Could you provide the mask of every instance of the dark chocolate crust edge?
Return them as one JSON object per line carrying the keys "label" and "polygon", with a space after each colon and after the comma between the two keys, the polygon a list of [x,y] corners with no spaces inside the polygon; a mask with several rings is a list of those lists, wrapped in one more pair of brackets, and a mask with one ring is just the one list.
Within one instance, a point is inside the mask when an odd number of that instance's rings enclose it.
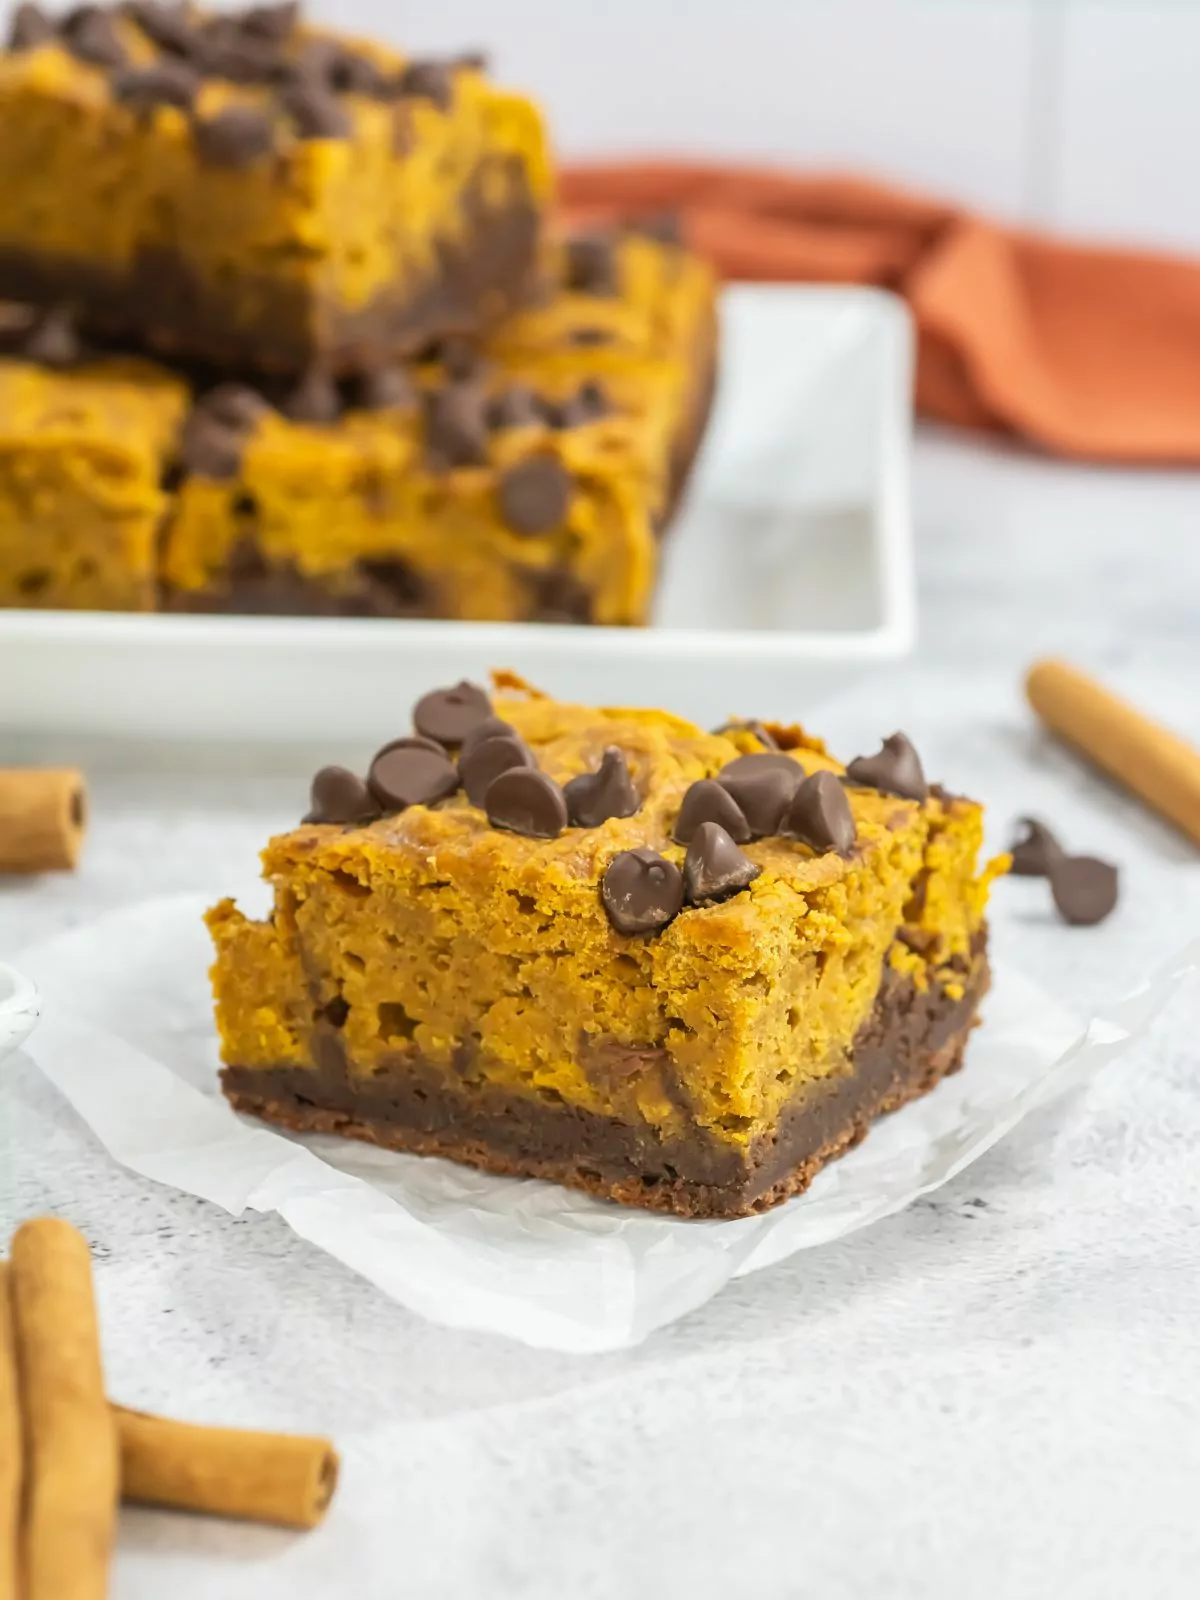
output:
{"label": "dark chocolate crust edge", "polygon": [[[250,326],[232,319],[228,292],[201,279],[180,252],[142,248],[125,273],[116,275],[73,258],[51,258],[0,245],[0,298],[43,306],[71,305],[85,331],[170,358],[187,358],[244,372],[302,373],[315,363],[331,373],[353,373],[414,352],[445,335],[477,332],[528,302],[536,293],[541,214],[517,163],[505,162],[511,174],[507,203],[497,206],[487,202],[482,171],[462,196],[468,224],[458,236],[437,241],[437,269],[432,279],[402,294],[389,290],[352,312],[333,304],[319,306],[312,292],[266,276],[246,281],[247,301],[260,309]],[[327,333],[314,339],[314,322],[323,310]]]}
{"label": "dark chocolate crust edge", "polygon": [[454,1087],[448,1074],[409,1060],[400,1070],[363,1081],[349,1078],[339,1040],[326,1033],[317,1068],[226,1066],[222,1086],[234,1108],[293,1130],[340,1134],[399,1150],[444,1157],[497,1173],[548,1179],[613,1201],[695,1218],[726,1218],[763,1211],[806,1189],[821,1168],[863,1140],[872,1120],[928,1092],[960,1065],[988,981],[987,957],[980,953],[961,999],[934,988],[923,991],[888,967],[874,1010],[855,1041],[852,1069],[824,1081],[789,1105],[772,1133],[743,1151],[697,1128],[665,1140],[650,1125],[635,1125],[497,1088]]}

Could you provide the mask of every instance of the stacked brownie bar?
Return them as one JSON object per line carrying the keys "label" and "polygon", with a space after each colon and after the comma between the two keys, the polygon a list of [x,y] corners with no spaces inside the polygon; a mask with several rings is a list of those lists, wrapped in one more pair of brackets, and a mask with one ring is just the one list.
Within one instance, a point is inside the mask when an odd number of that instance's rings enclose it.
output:
{"label": "stacked brownie bar", "polygon": [[710,273],[662,228],[556,240],[547,225],[553,182],[541,119],[531,102],[491,86],[479,57],[423,62],[306,26],[291,4],[209,15],[184,3],[80,7],[56,19],[22,4],[0,59],[0,299],[10,303],[0,331],[0,605],[645,622],[654,593],[658,544],[702,435],[715,370],[714,295]]}

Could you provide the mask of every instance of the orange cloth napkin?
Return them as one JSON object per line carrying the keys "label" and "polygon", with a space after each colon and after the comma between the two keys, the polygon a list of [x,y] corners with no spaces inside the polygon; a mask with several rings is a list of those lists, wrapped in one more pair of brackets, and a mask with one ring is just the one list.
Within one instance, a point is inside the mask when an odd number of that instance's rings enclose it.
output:
{"label": "orange cloth napkin", "polygon": [[1080,246],[1001,226],[915,194],[844,176],[805,176],[756,168],[681,162],[648,162],[568,167],[560,184],[565,209],[573,221],[632,217],[671,209],[680,215],[685,238],[728,278],[851,282],[881,285],[905,295],[920,334],[916,404],[925,415],[958,424],[1013,432],[1049,451],[1072,457],[1151,464],[1200,463],[1200,263],[1165,256]]}

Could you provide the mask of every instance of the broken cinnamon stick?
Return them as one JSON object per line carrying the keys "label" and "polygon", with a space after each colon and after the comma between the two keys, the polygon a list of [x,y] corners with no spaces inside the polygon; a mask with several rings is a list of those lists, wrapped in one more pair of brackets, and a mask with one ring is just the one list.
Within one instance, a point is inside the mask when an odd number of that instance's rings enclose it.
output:
{"label": "broken cinnamon stick", "polygon": [[74,869],[79,856],[87,820],[86,792],[82,774],[72,769],[0,769],[0,873],[31,873]]}
{"label": "broken cinnamon stick", "polygon": [[24,1223],[12,1237],[11,1284],[27,1460],[21,1549],[26,1600],[104,1600],[114,1533],[119,1485],[116,1427],[104,1394],[98,1324],[88,1248],[82,1236],[64,1220],[46,1217]]}
{"label": "broken cinnamon stick", "polygon": [[19,1543],[23,1453],[15,1338],[10,1289],[10,1272],[7,1262],[0,1260],[0,1600],[19,1600]]}
{"label": "broken cinnamon stick", "polygon": [[1200,844],[1200,750],[1148,717],[1069,664],[1053,659],[1036,662],[1027,675],[1026,692],[1033,709],[1055,731],[1126,788]]}
{"label": "broken cinnamon stick", "polygon": [[120,1443],[122,1494],[127,1500],[302,1529],[314,1527],[323,1517],[336,1486],[340,1460],[327,1439],[187,1424],[114,1405],[113,1410]]}

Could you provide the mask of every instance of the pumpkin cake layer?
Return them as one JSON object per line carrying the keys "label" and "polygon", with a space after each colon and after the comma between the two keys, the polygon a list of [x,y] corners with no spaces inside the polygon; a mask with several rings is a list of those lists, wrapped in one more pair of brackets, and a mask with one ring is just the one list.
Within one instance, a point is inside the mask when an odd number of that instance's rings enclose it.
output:
{"label": "pumpkin cake layer", "polygon": [[233,367],[298,372],[318,361],[328,370],[356,370],[451,330],[479,331],[522,304],[532,288],[552,183],[541,115],[530,101],[492,86],[478,57],[412,61],[378,45],[307,27],[293,3],[211,14],[192,6],[135,0],[108,8],[87,5],[53,17],[32,4],[17,8],[0,69],[0,296],[32,304],[84,306],[89,325],[146,348]]}
{"label": "pumpkin cake layer", "polygon": [[694,1216],[731,1216],[763,1208],[803,1189],[822,1165],[862,1138],[871,1119],[926,1091],[958,1066],[987,981],[985,902],[1000,861],[980,871],[981,807],[928,786],[906,740],[844,769],[801,729],[742,725],[710,734],[664,712],[577,707],[511,688],[492,702],[465,684],[421,700],[415,733],[383,747],[366,780],[334,768],[317,775],[310,820],[270,842],[262,858],[275,909],[259,923],[224,901],[208,917],[217,952],[213,973],[226,1091],[235,1106],[286,1126],[337,1132],[508,1173],[547,1177],[619,1201]]}

